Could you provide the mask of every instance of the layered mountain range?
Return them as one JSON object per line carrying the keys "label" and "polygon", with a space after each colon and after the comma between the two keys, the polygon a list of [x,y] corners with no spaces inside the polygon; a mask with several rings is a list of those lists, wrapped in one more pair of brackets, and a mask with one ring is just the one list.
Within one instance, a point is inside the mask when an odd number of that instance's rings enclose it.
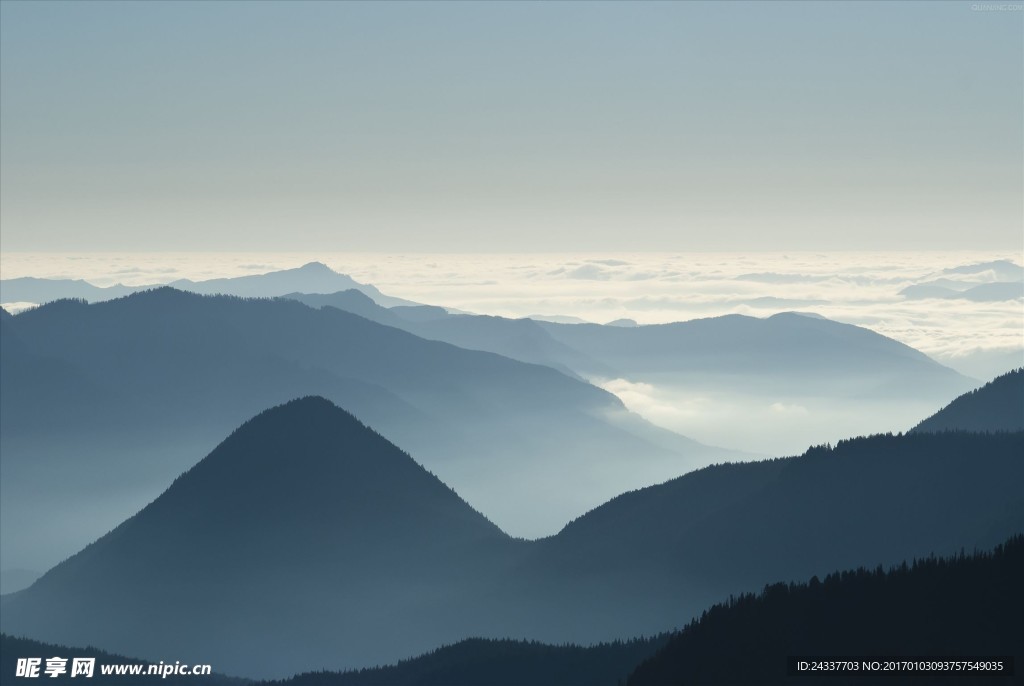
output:
{"label": "layered mountain range", "polygon": [[23,302],[40,304],[62,299],[81,299],[91,302],[100,302],[163,286],[204,294],[222,294],[249,297],[273,297],[292,292],[315,293],[329,293],[341,290],[354,289],[365,294],[384,306],[416,305],[410,301],[385,295],[372,285],[359,283],[347,275],[335,272],[322,263],[312,262],[300,267],[253,275],[195,281],[187,279],[181,279],[166,283],[138,286],[115,285],[106,287],[99,287],[80,279],[49,279],[26,277],[0,280],[0,303]]}
{"label": "layered mountain range", "polygon": [[590,642],[653,633],[678,627],[713,602],[732,593],[755,590],[767,582],[973,547],[989,547],[1024,527],[1024,502],[1017,487],[1024,476],[1024,434],[925,433],[855,439],[786,459],[709,467],[661,485],[622,495],[569,524],[558,535],[530,543],[507,536],[412,459],[344,411],[321,398],[306,398],[266,411],[244,425],[137,514],[49,572],[27,590],[3,597],[2,630],[64,644],[88,644],[155,660],[167,657],[215,664],[220,672],[250,676],[281,676],[316,667],[347,668],[390,662],[468,636],[520,636],[553,642]]}
{"label": "layered mountain range", "polygon": [[[516,535],[541,535],[626,488],[652,484],[737,453],[705,446],[658,428],[629,413],[615,396],[550,368],[424,339],[334,308],[312,309],[296,301],[204,296],[163,288],[96,304],[62,300],[2,320],[0,423],[3,446],[3,544],[6,559],[47,556],[29,548],[51,536],[73,536],[64,523],[70,510],[90,533],[62,551],[65,556],[155,496],[166,482],[212,448],[224,434],[261,409],[310,393],[330,398],[408,450]],[[47,489],[25,488],[55,472],[64,476]],[[25,521],[48,531],[26,529]]]}
{"label": "layered mountain range", "polygon": [[[653,425],[583,379],[597,374],[635,378],[708,379],[725,388],[745,378],[743,394],[802,381],[808,392],[832,395],[859,384],[868,404],[885,389],[899,388],[917,398],[951,397],[970,382],[908,347],[866,330],[801,315],[781,315],[765,320],[731,317],[652,327],[577,325],[452,314],[442,308],[412,305],[384,308],[361,291],[349,290],[327,295],[294,294],[276,301],[194,294],[163,287],[104,302],[57,301],[2,320],[0,434],[3,450],[2,546],[9,566],[38,569],[75,550],[154,497],[162,486],[240,422],[264,408],[309,393],[330,398],[416,456],[511,534],[533,537],[550,533],[570,519],[625,490],[654,484],[717,461],[743,459],[743,453],[707,446]],[[208,287],[270,294],[297,285],[328,287],[350,279],[314,264],[294,271],[222,281]],[[65,476],[42,489],[24,487],[44,480],[56,469]],[[619,345],[639,352],[632,357],[613,353]],[[757,365],[763,372],[739,373]]]}
{"label": "layered mountain range", "polygon": [[806,314],[784,313],[765,319],[731,316],[657,326],[597,325],[477,316],[394,299],[315,264],[290,272],[179,285],[211,295],[163,287],[95,301],[58,300],[13,316],[0,310],[0,536],[5,567],[50,568],[34,585],[0,598],[0,630],[53,644],[90,645],[144,659],[212,663],[220,673],[261,678],[388,664],[452,644],[440,657],[512,650],[530,661],[548,653],[517,638],[557,645],[605,642],[616,673],[652,642],[613,642],[672,631],[730,595],[759,591],[765,584],[995,545],[1024,529],[1023,392],[1020,369],[964,395],[905,434],[880,434],[816,446],[795,457],[750,461],[759,456],[711,447],[650,423],[590,381],[672,386],[684,393],[709,386],[762,399],[801,393],[822,405],[841,396],[855,408],[883,401],[936,408],[975,384],[919,352],[873,332]]}

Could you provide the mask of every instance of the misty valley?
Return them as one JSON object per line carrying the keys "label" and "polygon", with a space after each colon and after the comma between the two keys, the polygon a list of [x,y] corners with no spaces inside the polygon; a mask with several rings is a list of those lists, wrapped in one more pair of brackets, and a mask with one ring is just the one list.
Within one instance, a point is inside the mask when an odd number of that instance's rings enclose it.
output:
{"label": "misty valley", "polygon": [[[0,302],[22,305],[0,310],[0,558],[2,565],[0,682],[24,684],[29,658],[95,658],[98,665],[212,665],[209,676],[137,672],[138,683],[423,686],[787,683],[786,657],[797,655],[1017,656],[1024,641],[1024,359],[989,378],[972,378],[872,329],[785,309],[764,317],[735,314],[649,325],[490,316],[399,298],[315,262],[296,268],[237,277],[101,288],[85,281],[25,277],[0,281]],[[126,683],[97,669],[93,683]],[[699,422],[686,409],[704,403]],[[700,425],[699,437],[679,430]]]}

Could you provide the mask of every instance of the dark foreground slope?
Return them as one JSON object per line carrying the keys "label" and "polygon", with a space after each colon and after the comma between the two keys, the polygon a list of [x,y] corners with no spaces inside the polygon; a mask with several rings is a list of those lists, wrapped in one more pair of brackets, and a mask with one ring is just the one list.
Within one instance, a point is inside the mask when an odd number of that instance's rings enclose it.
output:
{"label": "dark foreground slope", "polygon": [[501,614],[487,590],[519,545],[460,499],[454,492],[388,442],[324,399],[306,398],[269,410],[245,424],[142,511],[79,553],[49,571],[30,588],[3,598],[3,631],[68,645],[97,645],[116,652],[158,660],[213,664],[217,670],[232,674],[283,676],[316,666],[341,667],[392,661],[469,635]]}
{"label": "dark foreground slope", "polygon": [[305,399],[265,412],[242,427],[140,513],[48,573],[27,590],[3,598],[0,625],[4,631],[65,644],[89,644],[144,658],[208,663],[226,673],[275,678],[319,668],[346,669],[390,663],[472,636],[525,638],[551,643],[593,643],[672,630],[725,596],[760,589],[765,583],[967,549],[990,547],[1024,528],[1024,434],[918,434],[855,439],[794,458],[710,467],[659,486],[624,494],[571,523],[556,536],[533,542],[510,539],[406,455],[324,399]]}
{"label": "dark foreground slope", "polygon": [[848,678],[832,675],[816,679],[808,676],[787,677],[787,656],[893,656],[950,658],[974,656],[1014,656],[1019,680],[1024,651],[1024,536],[1016,535],[990,552],[946,558],[930,557],[884,571],[882,567],[828,574],[823,580],[813,577],[809,583],[768,585],[759,595],[747,594],[716,605],[674,637],[657,654],[640,665],[629,679],[630,686],[662,686],[666,684],[850,684],[893,683],[966,684],[1017,683],[1012,677],[929,674],[925,676],[878,675],[873,678],[861,674]]}
{"label": "dark foreground slope", "polygon": [[1019,368],[997,377],[980,388],[960,396],[940,411],[923,421],[914,428],[914,432],[967,431],[991,432],[1024,430],[1024,369]]}
{"label": "dark foreground slope", "polygon": [[501,639],[469,639],[390,666],[346,672],[318,672],[301,674],[282,682],[274,682],[275,686],[592,686],[617,686],[623,683],[635,666],[655,652],[668,638],[668,634],[655,637],[635,639],[584,647],[573,645],[552,645],[529,641]]}
{"label": "dark foreground slope", "polygon": [[[758,594],[746,594],[715,605],[677,634],[586,647],[506,640],[469,639],[390,666],[346,672],[309,671],[268,686],[572,686],[620,685],[631,671],[629,683],[638,686],[674,684],[794,684],[786,674],[788,656],[1009,657],[1020,663],[1024,641],[1024,590],[1018,581],[1024,576],[1024,536],[1018,535],[987,553],[938,558],[932,556],[883,571],[883,567],[836,572],[807,583],[775,583]],[[14,684],[15,663],[19,657],[72,656],[97,657],[97,665],[141,663],[91,648],[68,648],[0,635],[0,684]],[[1014,682],[1012,677],[985,676],[974,678],[962,673],[946,679],[937,674],[913,678],[924,683],[978,684]],[[872,678],[859,674],[853,678],[800,676],[800,683],[855,684],[894,683],[893,674]],[[162,683],[218,684],[251,682],[215,676],[170,678]],[[104,678],[98,673],[92,684],[123,683],[124,677]],[[155,683],[159,676],[133,680],[139,683]],[[68,681],[67,674],[54,681]]]}
{"label": "dark foreground slope", "polygon": [[[105,652],[95,648],[74,648],[0,634],[0,686],[28,683],[22,678],[16,677],[18,660],[22,658],[43,658],[40,673],[47,683],[81,683],[84,676],[72,677],[67,672],[50,678],[43,673],[46,658],[56,656],[69,658],[81,657],[97,659],[93,675],[87,683],[97,686],[123,686],[128,683],[172,686],[524,686],[620,686],[641,661],[649,657],[668,640],[669,634],[584,647],[573,645],[551,645],[530,641],[503,639],[468,639],[392,665],[344,672],[326,671],[305,672],[283,680],[263,681],[224,676],[216,673],[179,675],[145,674],[151,664],[159,664]],[[143,665],[141,676],[102,674],[103,665]]]}
{"label": "dark foreground slope", "polygon": [[550,632],[536,637],[546,640],[589,640],[608,638],[616,625],[622,637],[673,628],[729,594],[753,591],[772,581],[801,579],[865,565],[896,564],[908,558],[951,554],[963,548],[989,548],[1024,528],[1024,433],[990,435],[952,433],[873,436],[842,441],[837,446],[813,448],[798,458],[710,467],[663,484],[620,496],[575,521],[556,536],[537,542],[524,583],[543,590],[565,610],[544,625]]}

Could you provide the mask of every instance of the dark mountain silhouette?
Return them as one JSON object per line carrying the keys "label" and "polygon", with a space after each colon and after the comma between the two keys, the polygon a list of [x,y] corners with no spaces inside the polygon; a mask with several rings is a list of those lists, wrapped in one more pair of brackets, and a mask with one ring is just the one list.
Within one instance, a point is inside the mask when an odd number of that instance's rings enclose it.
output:
{"label": "dark mountain silhouette", "polygon": [[544,588],[564,610],[549,622],[553,633],[533,636],[543,640],[591,640],[642,634],[676,626],[717,600],[734,593],[756,590],[769,581],[801,579],[862,565],[891,564],[933,553],[950,555],[962,548],[987,548],[1024,529],[1024,498],[1018,485],[1024,481],[1024,434],[919,434],[861,437],[809,450],[801,457],[708,467],[664,484],[621,495],[566,526],[557,536],[540,541],[529,551],[535,556],[521,578],[524,587]]}
{"label": "dark mountain silhouette", "polygon": [[[185,279],[177,280],[168,284],[175,288],[201,294],[222,294],[249,297],[275,297],[295,292],[310,293],[330,293],[352,289],[362,292],[383,306],[413,306],[419,303],[385,295],[373,286],[357,282],[349,276],[335,272],[322,263],[312,262],[297,268],[270,272],[264,274],[196,281]],[[163,284],[140,286],[126,286],[119,284],[108,287],[97,287],[83,280],[24,278],[0,280],[0,302],[22,302],[45,303],[60,299],[77,298],[92,302],[99,302],[158,287]]]}
{"label": "dark mountain silhouette", "polygon": [[583,647],[572,645],[552,645],[535,642],[504,639],[469,639],[390,666],[346,672],[315,672],[302,674],[280,682],[272,682],[266,686],[524,686],[616,686],[623,683],[635,666],[655,652],[668,638],[667,634],[651,638],[635,639]]}
{"label": "dark mountain silhouette", "polygon": [[3,631],[68,645],[102,645],[106,650],[158,660],[171,656],[184,662],[213,664],[224,673],[287,675],[317,665],[336,667],[390,661],[464,636],[497,620],[491,581],[520,546],[399,449],[323,398],[305,398],[268,410],[246,423],[136,515],[53,569],[26,590],[2,598]]}
{"label": "dark mountain silhouette", "polygon": [[[93,686],[123,686],[127,683],[138,684],[159,684],[163,686],[207,686],[212,685],[235,686],[249,686],[253,684],[252,680],[228,677],[217,673],[206,675],[178,675],[142,674],[134,676],[111,674],[102,674],[101,665],[143,665],[147,669],[151,664],[160,667],[159,662],[148,662],[135,658],[114,654],[92,647],[72,647],[50,644],[0,633],[0,686],[29,683],[30,678],[16,676],[18,658],[42,658],[37,681],[45,679],[46,683],[76,684],[84,682]],[[91,678],[80,675],[70,677],[72,658],[95,658],[95,665]],[[55,677],[45,674],[46,660],[55,656],[67,659],[66,672]],[[173,659],[169,664],[174,665]]]}
{"label": "dark mountain silhouette", "polygon": [[662,686],[666,684],[886,684],[916,681],[932,684],[982,684],[1015,682],[1013,677],[965,674],[910,676],[887,674],[865,675],[787,676],[787,656],[890,656],[954,658],[974,656],[1014,656],[1017,671],[1024,656],[1024,584],[1024,536],[1016,535],[990,552],[944,558],[928,557],[884,571],[882,567],[831,573],[821,580],[816,576],[806,583],[778,583],[766,586],[760,594],[744,594],[712,607],[673,638],[654,656],[642,663],[629,678],[629,686]]}
{"label": "dark mountain silhouette", "polygon": [[[523,686],[616,686],[623,683],[634,668],[667,642],[668,634],[583,647],[574,645],[552,645],[531,641],[504,639],[467,639],[388,666],[342,672],[332,671],[305,672],[282,680],[260,681],[217,674],[177,676],[144,675],[130,678],[133,683],[160,683],[166,686],[204,686],[218,684],[229,686]],[[109,653],[92,647],[74,648],[0,634],[0,686],[25,682],[15,677],[18,658],[44,658],[56,656],[70,658],[89,657],[97,659],[94,674],[87,682],[101,686],[115,686],[126,683],[125,675],[102,675],[101,665],[148,665],[156,663]],[[80,683],[83,677],[63,674],[56,677],[42,676],[50,683]]]}
{"label": "dark mountain silhouette", "polygon": [[[709,608],[676,634],[583,647],[508,640],[469,639],[390,666],[346,672],[310,671],[282,681],[264,682],[267,686],[516,686],[523,684],[559,686],[621,684],[628,673],[631,686],[683,683],[730,684],[786,684],[793,680],[785,675],[788,656],[920,656],[925,657],[1010,656],[1022,660],[1024,596],[1019,580],[1024,574],[1024,536],[1017,534],[990,552],[921,558],[886,570],[881,566],[836,572],[802,583],[772,583],[759,593],[734,596]],[[0,634],[0,683],[7,683],[19,656],[96,656],[98,664],[143,663],[90,648],[68,648]],[[831,684],[892,683],[892,675],[872,678],[859,674],[850,678],[801,676],[800,681]],[[927,683],[1006,683],[1007,678],[957,676],[944,679],[933,673]],[[215,676],[188,678],[194,684],[252,682]],[[103,677],[98,672],[92,681],[102,685],[125,677]],[[172,677],[163,683],[185,683]]]}
{"label": "dark mountain silhouette", "polygon": [[[730,455],[653,427],[627,411],[614,396],[551,369],[430,341],[334,308],[313,309],[291,300],[251,300],[222,296],[199,296],[164,287],[100,304],[57,301],[0,323],[22,345],[4,345],[0,438],[3,450],[2,540],[6,565],[45,568],[60,558],[39,548],[60,539],[61,557],[80,547],[158,494],[160,488],[240,422],[264,408],[310,393],[329,397],[403,447],[517,535],[543,535],[622,490],[658,482]],[[55,473],[64,477],[44,489],[24,487]],[[73,511],[74,528],[61,523]]]}
{"label": "dark mountain silhouette", "polygon": [[671,381],[713,379],[718,387],[734,386],[750,389],[767,386],[775,392],[790,389],[806,392],[826,392],[830,397],[838,394],[898,396],[961,392],[973,385],[971,381],[912,348],[867,329],[790,311],[762,319],[741,315],[731,315],[669,324],[627,327],[541,322],[541,326],[560,342],[603,365],[602,369],[575,368],[581,375],[605,375],[608,368],[631,380]]}
{"label": "dark mountain silhouette", "polygon": [[660,485],[624,494],[570,523],[559,534],[533,543],[511,539],[398,449],[323,399],[309,398],[267,411],[246,424],[139,513],[20,592],[2,598],[2,630],[65,644],[92,644],[130,655],[209,662],[228,674],[281,676],[317,668],[353,668],[393,662],[469,636],[526,638],[551,643],[592,643],[671,630],[727,595],[755,590],[770,582],[976,547],[989,547],[1024,528],[1024,500],[1018,487],[1024,477],[1024,434],[951,433],[861,438],[810,450],[801,457],[710,467]]}
{"label": "dark mountain silhouette", "polygon": [[960,396],[941,410],[914,427],[914,432],[967,431],[994,432],[1005,431],[1024,431],[1024,368],[1019,368],[998,377],[979,388]]}

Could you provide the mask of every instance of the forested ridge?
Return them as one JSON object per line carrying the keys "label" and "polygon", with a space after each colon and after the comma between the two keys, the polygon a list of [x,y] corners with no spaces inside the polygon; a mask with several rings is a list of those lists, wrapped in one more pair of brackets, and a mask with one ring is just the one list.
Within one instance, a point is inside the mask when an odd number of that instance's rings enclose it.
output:
{"label": "forested ridge", "polygon": [[[670,639],[655,655],[641,664],[628,680],[629,686],[681,684],[894,683],[891,676],[866,676],[786,677],[787,656],[897,656],[920,657],[1015,656],[1019,671],[1024,646],[1024,535],[1015,535],[990,552],[961,553],[949,558],[930,557],[892,567],[837,572],[801,583],[777,583],[766,586],[759,594],[742,594],[712,607]],[[1001,679],[989,676],[967,677],[962,674],[950,677],[930,675],[925,683],[1002,683]]]}

